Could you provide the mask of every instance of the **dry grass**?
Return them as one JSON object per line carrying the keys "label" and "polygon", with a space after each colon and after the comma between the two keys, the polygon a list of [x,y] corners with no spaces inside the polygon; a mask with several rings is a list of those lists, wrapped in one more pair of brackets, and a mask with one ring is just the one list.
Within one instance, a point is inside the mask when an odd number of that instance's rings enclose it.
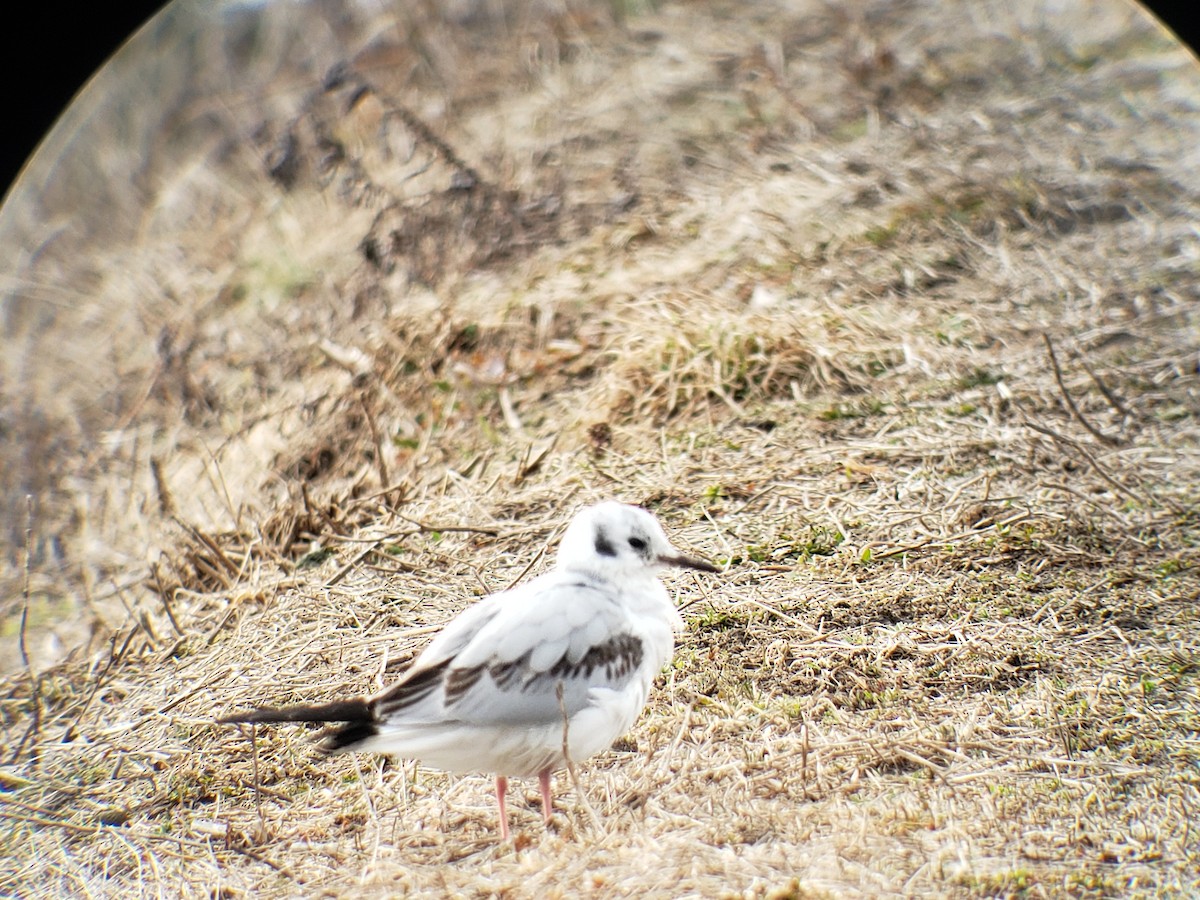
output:
{"label": "dry grass", "polygon": [[[184,108],[222,121],[233,139],[148,152],[140,186],[183,167],[108,235],[86,217],[14,276],[6,313],[22,352],[0,381],[7,494],[33,493],[35,518],[11,507],[3,615],[14,655],[0,689],[0,892],[23,896],[578,895],[813,897],[854,895],[1029,896],[1187,895],[1200,890],[1200,697],[1198,369],[1197,74],[1183,54],[1125,7],[1049,14],[1036,4],[733,8],[714,2],[617,15],[610,4],[521,19],[406,14],[399,30],[347,19],[320,31],[308,58],[271,68],[269,30],[256,57],[234,42],[220,50],[263,82],[216,111],[193,97]],[[611,495],[653,508],[681,544],[728,564],[724,578],[676,577],[688,627],[645,715],[625,740],[584,767],[582,799],[562,777],[554,826],[544,831],[534,804],[514,803],[515,843],[497,843],[488,778],[451,778],[399,761],[316,757],[301,727],[241,732],[213,725],[214,715],[249,699],[313,701],[373,690],[401,670],[431,632],[471,600],[536,570],[575,506]],[[321,83],[322,41],[361,47],[346,77]],[[37,321],[37,290],[58,298],[95,295]],[[98,326],[113,335],[107,358],[78,352]],[[55,654],[40,643],[57,629],[72,650]]]}

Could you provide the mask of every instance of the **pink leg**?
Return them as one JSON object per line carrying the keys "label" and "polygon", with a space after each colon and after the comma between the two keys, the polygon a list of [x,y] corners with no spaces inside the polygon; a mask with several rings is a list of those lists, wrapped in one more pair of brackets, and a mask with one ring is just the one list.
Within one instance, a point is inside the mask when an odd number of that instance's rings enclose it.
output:
{"label": "pink leg", "polygon": [[506,776],[497,776],[495,782],[497,800],[499,811],[500,834],[502,842],[509,840],[509,832],[505,799],[508,785]]}
{"label": "pink leg", "polygon": [[539,773],[539,781],[541,793],[544,818],[544,823],[549,824],[551,820],[553,810],[552,791],[552,771],[548,768]]}

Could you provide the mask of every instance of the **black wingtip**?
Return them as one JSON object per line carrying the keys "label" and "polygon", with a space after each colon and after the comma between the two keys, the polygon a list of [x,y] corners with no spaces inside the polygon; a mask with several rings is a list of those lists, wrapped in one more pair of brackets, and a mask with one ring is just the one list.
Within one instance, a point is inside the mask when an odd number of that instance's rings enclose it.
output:
{"label": "black wingtip", "polygon": [[317,749],[327,756],[354,749],[360,743],[379,734],[378,728],[372,723],[356,723],[325,733],[317,744]]}
{"label": "black wingtip", "polygon": [[369,723],[373,717],[369,704],[366,700],[359,698],[354,700],[340,701],[319,705],[301,705],[279,708],[258,708],[233,714],[217,719],[218,724],[258,724],[300,722],[344,722],[354,724]]}

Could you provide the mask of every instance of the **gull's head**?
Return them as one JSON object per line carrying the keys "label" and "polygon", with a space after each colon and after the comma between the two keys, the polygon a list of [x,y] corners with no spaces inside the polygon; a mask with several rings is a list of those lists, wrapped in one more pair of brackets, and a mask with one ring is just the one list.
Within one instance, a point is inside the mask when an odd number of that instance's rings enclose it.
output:
{"label": "gull's head", "polygon": [[686,556],[671,544],[655,516],[645,509],[612,501],[607,501],[583,509],[573,518],[561,541],[557,561],[558,568],[608,573],[651,573],[662,567],[672,566],[696,569],[709,572],[720,572],[716,567],[705,561]]}

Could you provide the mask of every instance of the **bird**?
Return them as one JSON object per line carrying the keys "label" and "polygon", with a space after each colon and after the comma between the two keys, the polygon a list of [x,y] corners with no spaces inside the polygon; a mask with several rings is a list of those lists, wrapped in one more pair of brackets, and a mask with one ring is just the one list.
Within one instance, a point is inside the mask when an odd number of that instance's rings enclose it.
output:
{"label": "bird", "polygon": [[609,500],[579,510],[564,531],[553,568],[530,581],[484,597],[447,622],[395,683],[373,695],[315,705],[255,708],[225,716],[219,723],[338,723],[319,738],[317,749],[326,754],[361,751],[398,756],[453,773],[494,774],[501,842],[509,839],[506,799],[509,777],[538,777],[544,823],[552,822],[552,774],[605,750],[630,729],[648,701],[651,685],[673,654],[675,634],[683,629],[683,618],[657,575],[669,566],[719,574],[712,563],[682,554],[669,540],[657,518],[644,508]]}

